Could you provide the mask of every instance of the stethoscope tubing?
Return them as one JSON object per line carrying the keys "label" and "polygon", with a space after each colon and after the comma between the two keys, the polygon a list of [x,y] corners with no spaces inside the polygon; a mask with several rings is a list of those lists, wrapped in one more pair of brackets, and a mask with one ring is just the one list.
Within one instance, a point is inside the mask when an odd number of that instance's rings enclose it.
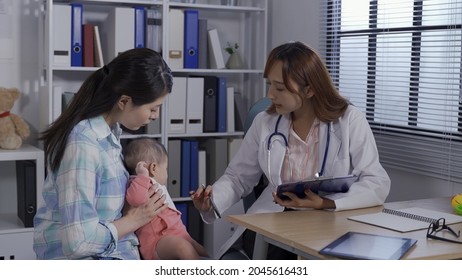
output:
{"label": "stethoscope tubing", "polygon": [[[282,115],[279,115],[279,116],[276,123],[274,132],[269,135],[267,143],[267,148],[268,152],[270,152],[271,146],[271,142],[272,138],[277,136],[281,136],[284,141],[286,148],[288,148],[288,140],[286,136],[282,133],[278,131],[279,124],[281,119],[282,119]],[[325,166],[329,149],[330,139],[330,123],[328,123],[327,132],[326,146],[325,149],[321,166],[321,168],[318,174],[315,175],[318,177],[322,177],[324,173]]]}
{"label": "stethoscope tubing", "polygon": [[275,127],[275,131],[271,134],[270,135],[268,139],[267,146],[268,152],[271,148],[271,139],[275,136],[281,136],[283,139],[286,147],[288,147],[288,141],[286,137],[283,133],[279,132],[278,133],[278,128],[280,121],[282,117],[282,115],[279,115],[279,116],[276,123]]}

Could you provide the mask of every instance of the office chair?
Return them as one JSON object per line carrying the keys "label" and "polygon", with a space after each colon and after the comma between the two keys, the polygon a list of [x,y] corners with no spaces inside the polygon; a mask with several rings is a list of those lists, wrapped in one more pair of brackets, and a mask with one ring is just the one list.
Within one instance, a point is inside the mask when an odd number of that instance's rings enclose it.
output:
{"label": "office chair", "polygon": [[[248,131],[256,115],[261,112],[267,109],[271,105],[271,101],[268,97],[263,97],[253,104],[249,110],[248,114],[245,121],[244,128],[244,135]],[[263,190],[268,184],[268,181],[265,175],[262,175],[258,183],[254,188],[254,190],[250,194],[243,198],[243,202],[245,213],[259,196]]]}
{"label": "office chair", "polygon": [[[271,101],[268,97],[263,97],[253,104],[249,110],[245,120],[244,127],[244,135],[248,131],[256,115],[261,112],[267,109],[271,105]],[[243,198],[243,203],[244,211],[247,212],[247,211],[260,195],[264,189],[268,185],[268,181],[265,175],[262,175],[258,183],[254,188],[252,192]],[[230,248],[221,258],[223,260],[249,260],[249,257],[245,254],[243,250],[238,249],[234,248]]]}

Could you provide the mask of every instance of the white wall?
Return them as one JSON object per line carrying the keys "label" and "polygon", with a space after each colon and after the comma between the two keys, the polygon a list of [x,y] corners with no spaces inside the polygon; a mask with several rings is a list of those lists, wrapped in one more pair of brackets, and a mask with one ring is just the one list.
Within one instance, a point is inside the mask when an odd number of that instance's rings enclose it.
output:
{"label": "white wall", "polygon": [[317,49],[319,46],[319,33],[320,25],[319,16],[320,0],[269,0],[269,32],[269,50],[283,43],[290,41],[302,41]]}
{"label": "white wall", "polygon": [[[282,43],[293,40],[304,41],[315,48],[319,48],[320,14],[320,5],[322,0],[269,0],[270,13],[269,24],[270,33],[269,38],[270,49]],[[462,193],[462,184],[456,184],[426,176],[418,175],[389,168],[386,168],[392,182],[392,186],[388,201],[396,201],[445,196],[450,196],[456,193]]]}
{"label": "white wall", "polygon": [[38,34],[40,9],[38,0],[0,0],[0,87],[15,87],[19,89],[21,93],[19,100],[16,102],[12,112],[21,116],[28,122],[31,129],[31,137],[25,142],[36,143],[39,114],[38,110],[39,98],[38,92],[39,82],[39,72],[38,59],[39,55]]}

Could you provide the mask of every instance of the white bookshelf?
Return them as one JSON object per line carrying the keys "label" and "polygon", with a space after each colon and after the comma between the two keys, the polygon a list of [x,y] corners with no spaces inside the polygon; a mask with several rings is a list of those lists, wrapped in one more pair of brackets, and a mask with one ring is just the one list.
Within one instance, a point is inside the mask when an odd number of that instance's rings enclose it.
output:
{"label": "white bookshelf", "polygon": [[[33,227],[26,228],[22,222],[18,217],[16,204],[11,202],[12,197],[0,196],[0,204],[11,206],[11,207],[2,208],[0,212],[0,259],[35,259],[35,254],[32,249],[33,235]],[[44,154],[42,150],[31,145],[25,144],[17,150],[4,150],[0,149],[0,162],[9,162],[13,163],[22,160],[30,160],[35,161],[36,167],[36,179],[37,207],[44,202],[41,197],[41,192],[43,187],[44,177]],[[16,193],[16,185],[5,179],[1,181],[1,189],[5,188],[8,193]]]}
{"label": "white bookshelf", "polygon": [[[207,75],[224,76],[227,80],[227,86],[233,86],[235,90],[241,92],[247,109],[257,100],[266,94],[266,88],[263,76],[263,69],[267,54],[268,24],[267,0],[240,0],[236,6],[228,6],[223,0],[198,0],[193,3],[182,3],[190,1],[148,0],[129,1],[111,0],[43,0],[43,14],[41,28],[41,34],[44,39],[41,45],[43,55],[40,62],[42,66],[41,73],[41,85],[40,89],[42,97],[40,107],[40,131],[45,128],[61,114],[61,93],[65,91],[77,91],[83,81],[99,67],[53,67],[53,51],[51,47],[54,35],[52,31],[53,17],[53,6],[80,2],[83,6],[83,23],[90,22],[100,26],[100,34],[104,33],[102,27],[111,7],[126,7],[143,6],[147,8],[156,7],[162,10],[162,46],[164,59],[169,63],[168,53],[169,47],[169,9],[194,9],[199,11],[199,18],[208,19],[208,29],[217,28],[220,35],[220,43],[224,49],[227,42],[239,42],[239,52],[246,66],[242,69],[172,69],[174,75]],[[161,124],[162,130],[160,135],[147,135],[159,137],[165,146],[170,137],[186,137],[190,135],[169,135],[167,130],[168,120],[168,107],[165,103],[162,112]],[[221,137],[225,136],[234,137],[242,136],[242,133],[231,133],[227,135],[217,133],[212,136]],[[202,135],[192,135],[189,137],[208,137],[212,135],[207,133]],[[223,50],[225,63],[229,55]],[[54,87],[59,87],[61,92],[54,92]],[[137,136],[124,135],[123,138],[132,138]],[[103,57],[107,58],[103,50]]]}

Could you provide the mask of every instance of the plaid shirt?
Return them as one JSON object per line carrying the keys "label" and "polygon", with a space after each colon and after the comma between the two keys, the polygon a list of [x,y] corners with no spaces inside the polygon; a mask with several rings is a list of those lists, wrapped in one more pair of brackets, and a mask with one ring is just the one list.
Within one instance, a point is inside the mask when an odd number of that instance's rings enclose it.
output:
{"label": "plaid shirt", "polygon": [[87,259],[103,257],[109,257],[125,259],[139,259],[137,237],[132,232],[118,241],[118,234],[113,222],[122,216],[122,208],[124,204],[128,175],[123,163],[119,138],[122,129],[117,125],[112,132],[102,116],[101,116],[79,122],[72,131],[69,137],[61,163],[57,172],[52,172],[49,168],[43,191],[45,205],[39,208],[34,219],[34,249],[39,259]]}

